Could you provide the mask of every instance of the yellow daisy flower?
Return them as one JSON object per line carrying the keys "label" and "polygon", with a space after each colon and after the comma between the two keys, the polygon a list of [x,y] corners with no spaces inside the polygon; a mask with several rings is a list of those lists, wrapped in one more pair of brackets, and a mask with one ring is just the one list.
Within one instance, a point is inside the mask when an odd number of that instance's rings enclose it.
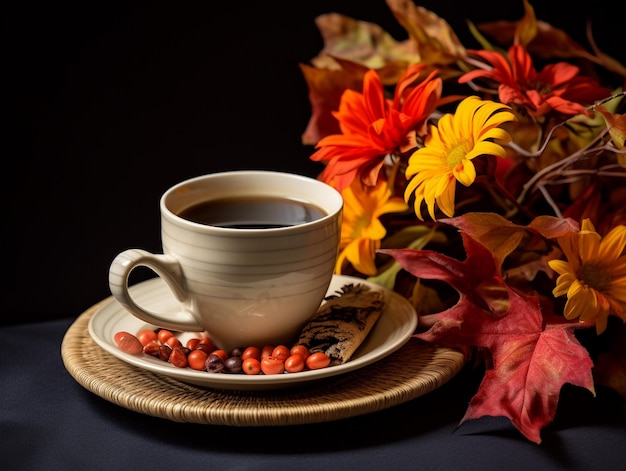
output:
{"label": "yellow daisy flower", "polygon": [[626,320],[626,225],[615,226],[603,239],[596,231],[589,219],[584,219],[580,233],[573,236],[557,238],[567,260],[549,260],[550,267],[559,275],[552,295],[557,296],[568,295],[563,315],[569,320],[578,318],[581,322],[594,320],[597,334],[601,333],[606,329],[609,315],[613,314]]}
{"label": "yellow daisy flower", "polygon": [[509,134],[498,126],[515,118],[509,107],[489,100],[483,100],[471,95],[460,103],[455,114],[446,114],[440,118],[437,126],[431,126],[429,135],[425,139],[424,147],[417,150],[411,156],[405,173],[409,181],[404,194],[405,200],[409,202],[411,195],[415,196],[414,206],[416,215],[422,221],[421,204],[425,200],[431,219],[435,219],[435,202],[443,213],[450,217],[454,215],[455,190],[457,181],[469,187],[476,179],[476,171],[471,159],[483,155],[493,155],[502,157],[506,155],[504,148],[492,141],[497,140],[508,142],[512,139]]}
{"label": "yellow daisy flower", "polygon": [[359,272],[366,275],[375,275],[377,271],[375,264],[376,250],[380,248],[381,241],[386,235],[386,228],[379,219],[382,215],[387,213],[408,211],[408,207],[401,198],[393,197],[386,180],[380,178],[375,187],[364,186],[358,178],[353,180],[352,184],[341,192],[344,200],[343,218],[341,230],[340,251],[336,265],[336,273],[341,274],[343,265],[349,262]]}

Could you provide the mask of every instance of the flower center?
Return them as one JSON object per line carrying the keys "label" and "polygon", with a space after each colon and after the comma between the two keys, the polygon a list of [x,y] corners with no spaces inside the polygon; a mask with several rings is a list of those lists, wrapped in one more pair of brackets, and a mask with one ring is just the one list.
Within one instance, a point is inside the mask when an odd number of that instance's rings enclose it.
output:
{"label": "flower center", "polygon": [[464,143],[460,142],[448,152],[447,159],[447,163],[450,168],[454,168],[458,165],[463,162],[467,154],[466,147]]}
{"label": "flower center", "polygon": [[546,95],[552,92],[552,83],[544,83],[538,80],[535,81],[528,81],[522,89],[525,92],[531,91],[535,91],[542,95]]}
{"label": "flower center", "polygon": [[588,286],[600,292],[607,292],[610,286],[611,277],[605,268],[597,264],[589,263],[584,263],[577,272],[577,278],[582,281]]}

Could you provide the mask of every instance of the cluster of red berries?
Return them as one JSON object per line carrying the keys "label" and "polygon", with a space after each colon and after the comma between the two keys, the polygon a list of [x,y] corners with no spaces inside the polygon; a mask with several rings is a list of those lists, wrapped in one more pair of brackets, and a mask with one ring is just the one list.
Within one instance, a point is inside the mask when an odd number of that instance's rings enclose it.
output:
{"label": "cluster of red berries", "polygon": [[113,339],[122,351],[133,355],[147,354],[168,362],[179,368],[190,368],[211,373],[244,373],[249,375],[293,373],[324,368],[330,365],[330,358],[323,352],[310,353],[305,345],[296,345],[290,348],[284,345],[256,347],[236,348],[229,352],[218,348],[209,337],[194,337],[187,340],[184,345],[174,333],[165,329],[143,329],[135,335],[124,331],[117,332]]}

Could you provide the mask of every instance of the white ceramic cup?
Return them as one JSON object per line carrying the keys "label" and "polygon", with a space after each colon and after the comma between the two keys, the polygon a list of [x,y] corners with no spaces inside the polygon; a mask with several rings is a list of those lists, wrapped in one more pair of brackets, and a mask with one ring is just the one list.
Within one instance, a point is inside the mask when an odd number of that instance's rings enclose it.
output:
{"label": "white ceramic cup", "polygon": [[[294,341],[304,325],[315,313],[324,298],[332,277],[338,250],[343,202],[340,194],[330,186],[318,180],[294,174],[266,171],[234,171],[205,175],[181,182],[167,190],[160,199],[162,254],[154,254],[141,249],[129,249],[122,252],[113,260],[109,272],[109,285],[114,298],[136,317],[158,327],[179,331],[206,331],[218,347],[229,351],[236,347],[288,344]],[[254,211],[258,221],[234,221],[264,224],[293,224],[284,227],[268,228],[245,228],[219,227],[217,221],[208,224],[193,222],[180,216],[181,212],[198,203],[239,197],[247,202],[267,198],[287,199],[313,205],[321,210],[322,216],[310,221],[279,214],[271,204],[262,211]],[[129,291],[129,274],[138,266],[148,267],[165,280],[180,304],[179,312],[150,312],[135,303]],[[300,207],[294,211],[302,216],[304,209]]]}

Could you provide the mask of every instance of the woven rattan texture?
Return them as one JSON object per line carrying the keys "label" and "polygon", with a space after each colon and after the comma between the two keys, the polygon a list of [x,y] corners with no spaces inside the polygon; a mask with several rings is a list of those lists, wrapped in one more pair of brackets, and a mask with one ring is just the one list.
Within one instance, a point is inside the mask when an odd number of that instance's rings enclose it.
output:
{"label": "woven rattan texture", "polygon": [[99,305],[95,305],[79,316],[66,332],[61,347],[62,359],[67,370],[77,382],[88,390],[110,402],[133,411],[178,422],[238,426],[279,426],[332,421],[378,411],[408,401],[435,390],[459,372],[464,362],[462,354],[455,350],[435,347],[412,338],[402,348],[376,363],[354,371],[297,387],[266,391],[222,391],[188,384],[129,365],[103,350],[91,339],[87,327],[90,318]]}

